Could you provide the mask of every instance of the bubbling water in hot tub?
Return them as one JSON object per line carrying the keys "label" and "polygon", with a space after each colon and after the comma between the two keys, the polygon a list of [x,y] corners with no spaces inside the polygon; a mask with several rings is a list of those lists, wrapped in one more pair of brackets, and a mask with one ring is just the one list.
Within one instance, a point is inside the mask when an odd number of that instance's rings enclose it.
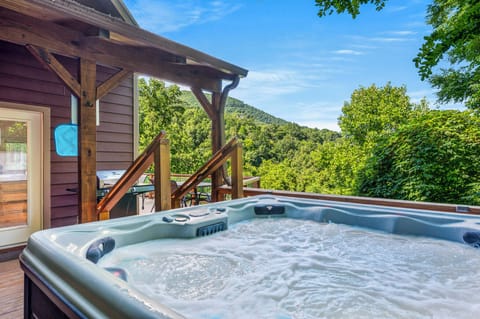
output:
{"label": "bubbling water in hot tub", "polygon": [[277,319],[294,318],[473,318],[480,312],[480,283],[475,279],[480,277],[480,255],[478,250],[466,245],[428,238],[387,234],[349,226],[283,218],[252,219],[229,226],[229,230],[207,237],[192,239],[162,239],[119,248],[99,261],[101,267],[121,267],[127,271],[129,283],[137,289],[189,318],[273,318]]}

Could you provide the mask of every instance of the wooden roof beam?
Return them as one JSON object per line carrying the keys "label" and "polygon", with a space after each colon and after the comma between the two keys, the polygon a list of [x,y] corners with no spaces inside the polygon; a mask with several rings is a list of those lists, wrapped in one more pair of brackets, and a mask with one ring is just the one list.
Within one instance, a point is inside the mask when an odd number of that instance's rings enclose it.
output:
{"label": "wooden roof beam", "polygon": [[119,67],[130,71],[148,75],[183,85],[200,87],[211,92],[221,92],[221,79],[231,79],[232,75],[201,65],[193,65],[185,64],[186,60],[184,57],[174,56],[152,48],[144,47],[137,47],[129,45],[123,45],[111,40],[99,37],[83,37],[79,44],[79,48],[94,59],[99,62],[107,65]]}
{"label": "wooden roof beam", "polygon": [[79,36],[80,39],[78,43],[75,43],[78,49],[98,58],[108,59],[108,58],[112,59],[112,63],[125,63],[125,60],[131,59],[137,56],[150,59],[148,62],[155,63],[186,63],[186,58],[181,56],[175,55],[148,47],[144,47],[125,44],[119,42],[102,36],[85,36],[81,33]]}

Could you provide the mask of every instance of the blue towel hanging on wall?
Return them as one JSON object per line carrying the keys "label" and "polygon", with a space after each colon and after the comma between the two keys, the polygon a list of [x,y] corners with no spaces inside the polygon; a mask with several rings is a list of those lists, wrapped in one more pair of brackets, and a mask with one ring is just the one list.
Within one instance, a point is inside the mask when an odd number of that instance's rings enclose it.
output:
{"label": "blue towel hanging on wall", "polygon": [[54,136],[56,148],[56,153],[60,156],[78,156],[78,125],[74,124],[60,124],[55,128],[54,132]]}

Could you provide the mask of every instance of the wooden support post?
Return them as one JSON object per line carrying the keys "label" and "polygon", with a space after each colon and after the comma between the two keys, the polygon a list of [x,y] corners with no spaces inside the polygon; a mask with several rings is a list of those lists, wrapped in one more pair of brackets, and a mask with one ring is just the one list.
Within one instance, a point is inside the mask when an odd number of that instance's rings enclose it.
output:
{"label": "wooden support post", "polygon": [[[229,91],[237,86],[239,82],[239,78],[237,75],[231,83],[224,88],[222,92],[216,91],[212,91],[212,97],[210,103],[199,87],[192,87],[192,91],[212,121],[211,126],[212,152],[213,155],[225,145],[225,129],[224,110]],[[218,191],[223,182],[224,174],[226,170],[225,167],[221,167],[211,174],[212,180],[211,200],[216,202],[222,200],[222,194]]]}
{"label": "wooden support post", "polygon": [[[79,184],[80,194],[79,199],[80,219],[80,224],[97,220],[96,205],[96,111],[95,107],[96,103],[96,63],[90,60],[80,59],[80,84],[81,88],[80,101],[80,105],[78,117],[79,131],[78,137],[79,141],[79,156],[78,160],[79,170]],[[109,216],[102,216],[103,219]]]}
{"label": "wooden support post", "polygon": [[168,139],[162,139],[161,143],[154,153],[154,157],[155,175],[154,179],[155,187],[155,206],[157,211],[159,211],[171,209],[171,195],[170,172],[170,148]]}
{"label": "wooden support post", "polygon": [[243,198],[243,171],[242,148],[242,144],[239,142],[234,149],[232,153],[231,160],[231,167],[232,173],[231,171],[232,185],[232,199]]}
{"label": "wooden support post", "polygon": [[[211,132],[212,144],[212,154],[214,154],[219,150],[220,150],[225,143],[224,111],[224,109],[221,104],[221,94],[214,92],[212,95],[212,106],[214,110],[214,118],[212,118]],[[211,197],[212,201],[216,202],[222,200],[220,193],[219,194],[218,189],[222,184],[222,169],[224,168],[220,168],[212,174],[212,190]]]}

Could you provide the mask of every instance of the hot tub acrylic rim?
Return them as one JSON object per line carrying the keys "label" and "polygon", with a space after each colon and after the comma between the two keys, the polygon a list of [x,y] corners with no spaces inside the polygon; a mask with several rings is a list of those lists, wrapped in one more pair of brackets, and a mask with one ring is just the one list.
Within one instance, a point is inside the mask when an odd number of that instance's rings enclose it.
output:
{"label": "hot tub acrylic rim", "polygon": [[[378,205],[356,204],[323,200],[301,199],[289,197],[261,195],[242,199],[199,206],[193,210],[209,210],[213,212],[218,209],[224,209],[230,224],[243,220],[256,217],[252,212],[244,213],[245,208],[255,204],[261,203],[265,205],[272,204],[283,204],[288,208],[285,217],[298,218],[299,213],[292,213],[292,210],[300,211],[305,210],[307,206],[314,206],[313,209],[337,209],[345,213],[348,209],[353,209],[362,213],[361,217],[365,216],[382,218],[387,217],[397,217],[411,218],[429,225],[440,227],[444,224],[448,227],[457,226],[480,228],[480,217],[476,215],[453,213],[382,206]],[[72,234],[76,233],[81,234],[96,232],[100,234],[98,238],[113,234],[122,234],[130,233],[134,230],[140,230],[159,224],[163,224],[162,217],[183,214],[187,215],[192,208],[188,207],[146,215],[125,217],[107,221],[109,227],[104,227],[104,222],[95,222],[64,227],[45,230],[39,232],[51,237],[53,242],[58,238],[68,233]],[[171,223],[176,227],[188,224],[188,221]],[[435,223],[431,220],[446,221],[442,223]],[[84,244],[86,245],[93,241],[93,239]],[[82,254],[84,250],[76,252]],[[355,213],[349,215],[360,215]]]}
{"label": "hot tub acrylic rim", "polygon": [[[44,238],[37,238],[33,243],[29,243],[20,256],[22,264],[29,268],[31,272],[49,286],[54,294],[58,295],[75,309],[74,312],[81,313],[80,317],[91,318],[118,318],[122,317],[135,318],[162,318],[181,319],[185,318],[171,309],[153,300],[130,286],[124,281],[116,277],[84,258],[61,250],[54,249],[45,242]],[[111,306],[105,309],[105,305]]]}
{"label": "hot tub acrylic rim", "polygon": [[[99,318],[110,315],[108,311],[102,314],[101,306],[107,304],[124,316],[128,314],[145,317],[184,318],[168,308],[148,298],[140,292],[135,290],[122,280],[112,275],[86,259],[84,254],[89,244],[104,236],[112,236],[120,243],[123,236],[131,237],[147,228],[151,229],[163,223],[162,217],[177,214],[188,214],[191,208],[183,208],[144,216],[135,216],[41,231],[32,235],[22,255],[23,262],[31,268],[43,278],[86,316]],[[316,208],[345,210],[352,209],[372,212],[370,218],[406,218],[444,232],[449,231],[459,235],[467,229],[480,231],[479,216],[471,215],[388,207],[376,205],[353,204],[320,200],[299,199],[287,197],[261,195],[243,199],[211,204],[197,207],[193,210],[207,210],[221,218],[227,216],[229,224],[256,217],[251,208],[247,213],[243,209],[257,205],[286,205],[285,217],[299,218],[298,213],[308,205]],[[83,244],[74,249],[68,245],[60,245],[57,238],[69,235],[78,238],[84,238]],[[439,218],[439,216],[455,222],[440,225],[420,220],[427,218]],[[172,227],[185,227],[189,222],[176,222]],[[99,299],[97,292],[103,293]],[[134,229],[127,229],[133,225]]]}

